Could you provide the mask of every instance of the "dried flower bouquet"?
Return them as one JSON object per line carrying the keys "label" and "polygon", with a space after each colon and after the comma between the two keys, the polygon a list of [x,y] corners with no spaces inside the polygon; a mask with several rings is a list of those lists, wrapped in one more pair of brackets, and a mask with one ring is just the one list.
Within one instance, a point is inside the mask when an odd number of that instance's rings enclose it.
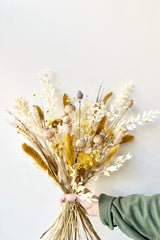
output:
{"label": "dried flower bouquet", "polygon": [[[102,98],[101,95],[101,86],[95,102],[87,101],[83,102],[84,97],[82,92],[79,90],[75,99],[71,100],[67,94],[63,94],[63,114],[60,118],[55,112],[57,99],[55,87],[51,81],[51,77],[50,70],[47,68],[42,74],[38,76],[42,84],[44,93],[42,97],[43,99],[43,106],[34,105],[30,107],[26,98],[20,97],[15,99],[14,111],[8,111],[13,118],[12,125],[17,128],[17,132],[23,134],[30,144],[24,143],[22,145],[24,152],[31,156],[36,164],[47,173],[62,190],[65,193],[73,193],[79,195],[79,197],[88,201],[94,201],[93,197],[94,193],[89,192],[85,194],[85,188],[88,183],[96,180],[103,175],[109,176],[111,172],[116,171],[122,166],[124,162],[132,157],[130,153],[120,156],[115,154],[121,145],[132,140],[135,137],[127,132],[136,129],[136,125],[143,125],[143,123],[153,121],[157,116],[159,112],[157,111],[144,112],[142,116],[139,114],[135,117],[127,118],[126,115],[127,110],[132,107],[133,103],[129,94],[133,84],[126,85],[122,92],[116,96],[116,98],[108,104],[108,100],[112,95],[111,91]],[[93,227],[84,210],[77,202],[72,203],[66,202],[60,214],[53,224],[41,237],[42,238],[47,232],[49,240],[81,239],[82,231],[87,239],[100,239]]]}

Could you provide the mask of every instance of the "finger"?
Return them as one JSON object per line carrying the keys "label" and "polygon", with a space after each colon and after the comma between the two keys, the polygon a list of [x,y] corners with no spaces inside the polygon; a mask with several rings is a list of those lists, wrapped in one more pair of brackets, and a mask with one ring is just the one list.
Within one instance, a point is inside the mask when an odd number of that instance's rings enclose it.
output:
{"label": "finger", "polygon": [[65,195],[64,193],[60,199],[60,204],[64,203],[65,201]]}
{"label": "finger", "polygon": [[63,206],[64,204],[64,202],[60,202],[60,206]]}
{"label": "finger", "polygon": [[68,194],[64,195],[64,197],[65,201],[74,202],[79,202],[79,197],[74,194]]}

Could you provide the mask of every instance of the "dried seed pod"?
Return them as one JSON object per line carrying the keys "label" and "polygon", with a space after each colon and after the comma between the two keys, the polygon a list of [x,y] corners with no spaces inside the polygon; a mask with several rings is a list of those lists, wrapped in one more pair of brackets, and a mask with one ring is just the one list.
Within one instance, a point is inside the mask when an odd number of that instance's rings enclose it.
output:
{"label": "dried seed pod", "polygon": [[65,124],[69,124],[71,122],[71,118],[67,115],[66,114],[63,118],[63,123]]}
{"label": "dried seed pod", "polygon": [[55,131],[54,129],[47,129],[47,128],[43,130],[43,136],[48,139],[52,139],[50,138],[54,137]]}
{"label": "dried seed pod", "polygon": [[133,100],[132,99],[128,101],[127,100],[126,107],[129,108],[133,106]]}
{"label": "dried seed pod", "polygon": [[80,91],[78,91],[77,94],[77,99],[81,100],[83,97],[83,93]]}
{"label": "dried seed pod", "polygon": [[77,139],[76,142],[76,147],[81,148],[81,149],[85,147],[86,144],[85,139],[81,138],[79,139]]}
{"label": "dried seed pod", "polygon": [[104,137],[102,135],[98,134],[96,134],[93,139],[93,142],[98,145],[103,143],[104,141]]}
{"label": "dried seed pod", "polygon": [[66,104],[64,111],[65,109],[66,114],[67,112],[68,114],[73,112],[74,110],[75,112],[75,106],[74,106],[71,104],[67,105]]}

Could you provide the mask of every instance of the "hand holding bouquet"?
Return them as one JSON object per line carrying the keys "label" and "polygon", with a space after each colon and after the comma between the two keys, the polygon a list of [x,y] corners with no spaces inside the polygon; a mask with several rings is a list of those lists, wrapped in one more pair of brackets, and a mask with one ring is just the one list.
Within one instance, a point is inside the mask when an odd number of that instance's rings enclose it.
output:
{"label": "hand holding bouquet", "polygon": [[[117,95],[115,99],[111,101],[112,91],[101,97],[101,86],[100,88],[95,103],[86,99],[81,91],[78,91],[76,96],[72,99],[66,94],[63,95],[62,103],[63,107],[63,112],[61,116],[57,116],[56,111],[56,103],[61,100],[56,97],[56,90],[50,79],[51,78],[49,69],[46,69],[43,74],[39,76],[44,92],[42,98],[43,102],[42,106],[34,105],[31,107],[25,97],[20,97],[15,99],[14,111],[8,111],[13,118],[12,125],[17,128],[17,132],[23,134],[26,139],[29,143],[23,143],[22,146],[24,152],[31,156],[36,164],[47,173],[62,190],[66,194],[74,194],[83,200],[84,199],[89,202],[97,201],[93,193],[85,191],[87,184],[96,181],[100,176],[104,175],[109,176],[111,172],[116,171],[122,166],[124,162],[132,157],[130,153],[121,156],[117,155],[120,145],[131,141],[135,137],[128,132],[135,129],[137,125],[143,125],[143,123],[152,121],[158,116],[158,111],[154,111],[144,112],[142,116],[139,114],[135,117],[127,118],[126,113],[133,106],[133,101],[130,97],[129,93],[132,87],[131,84],[125,86],[122,92]],[[64,203],[60,214],[53,224],[41,237],[48,233],[48,240],[62,240],[81,239],[81,233],[85,235],[86,239],[100,239],[87,216],[85,210],[77,201]]]}

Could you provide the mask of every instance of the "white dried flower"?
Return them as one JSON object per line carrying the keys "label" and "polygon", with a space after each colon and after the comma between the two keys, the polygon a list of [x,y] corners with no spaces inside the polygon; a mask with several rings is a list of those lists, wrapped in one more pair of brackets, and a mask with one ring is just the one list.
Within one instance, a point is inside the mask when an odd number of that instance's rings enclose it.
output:
{"label": "white dried flower", "polygon": [[[121,114],[124,109],[126,108],[126,104],[130,99],[130,93],[133,87],[133,84],[131,83],[127,84],[126,83],[122,91],[118,94],[117,95],[117,96],[114,103],[111,104],[109,108],[109,112],[107,112],[107,117],[110,122],[112,122],[118,118]],[[131,105],[131,102],[128,103]]]}
{"label": "white dried flower", "polygon": [[116,105],[121,107],[125,104],[128,99],[129,101],[130,95],[130,93],[133,88],[133,83],[128,83],[127,85],[126,83],[122,91],[118,94],[117,95],[117,99],[116,97],[115,103]]}

